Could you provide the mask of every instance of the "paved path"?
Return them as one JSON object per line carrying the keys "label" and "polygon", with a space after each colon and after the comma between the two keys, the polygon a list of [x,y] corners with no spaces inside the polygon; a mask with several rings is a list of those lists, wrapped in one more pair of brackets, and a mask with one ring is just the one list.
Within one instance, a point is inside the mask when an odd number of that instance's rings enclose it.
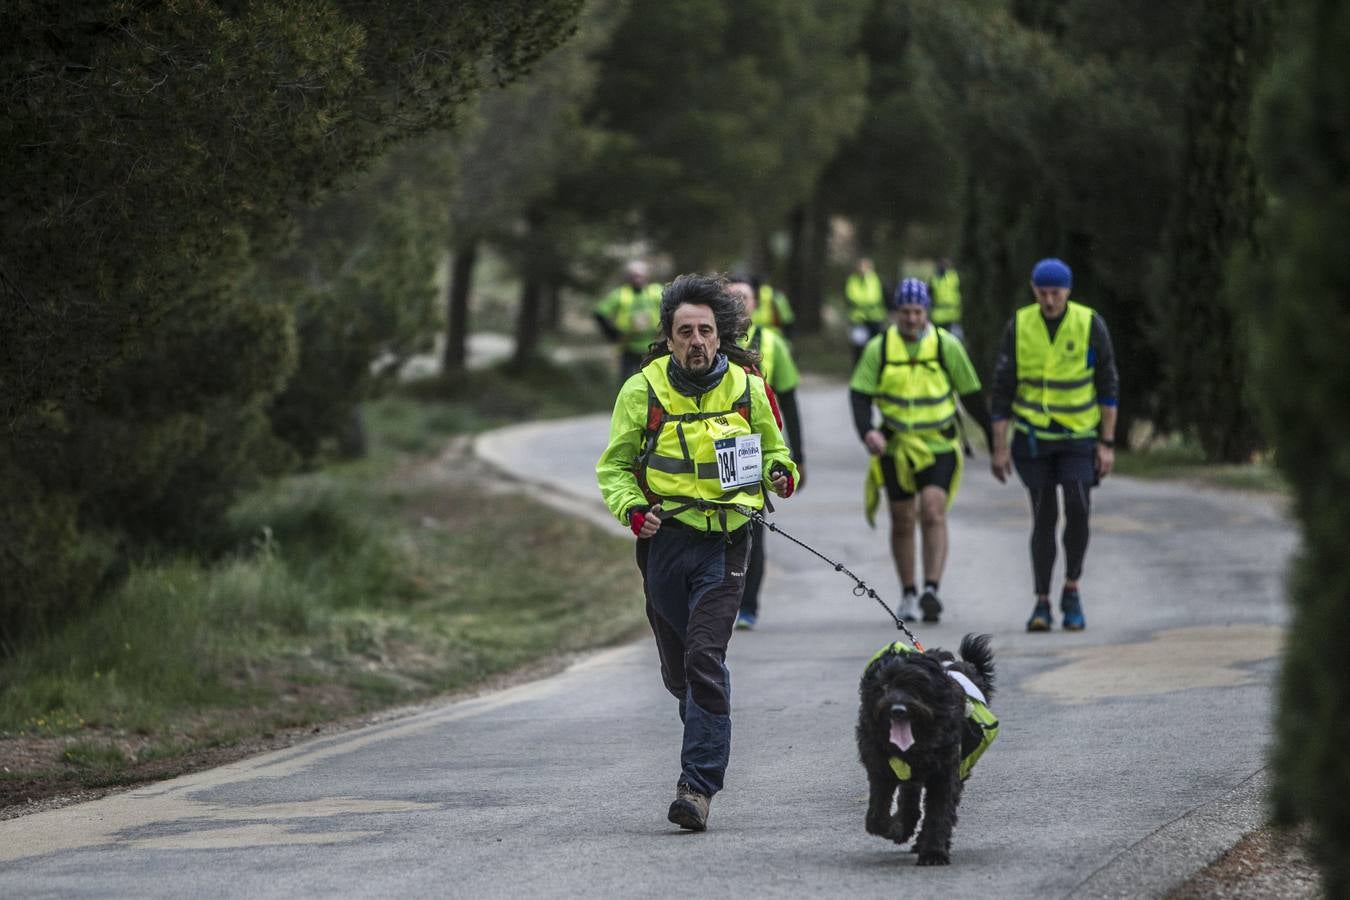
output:
{"label": "paved path", "polygon": [[[865,660],[896,633],[886,617],[817,559],[772,535],[761,628],[732,640],[734,743],[727,790],[715,799],[708,834],[681,834],[663,820],[677,771],[679,728],[673,702],[662,690],[650,639],[603,653],[553,678],[78,806],[0,822],[0,896],[388,896],[785,897],[891,897],[918,890],[929,896],[1044,897],[1160,896],[1259,822],[1273,683],[1283,626],[1282,573],[1295,542],[1294,530],[1267,499],[1113,478],[1094,497],[1094,529],[1084,588],[1089,628],[1083,633],[1024,634],[1029,607],[1026,500],[1020,488],[997,486],[981,466],[972,466],[952,515],[953,562],[943,582],[949,615],[917,632],[930,645],[954,646],[967,630],[994,635],[1003,731],[967,786],[949,869],[918,869],[909,854],[862,832],[866,785],[852,741],[857,679]],[[779,522],[896,598],[883,532],[868,532],[860,513],[862,453],[848,423],[842,387],[818,384],[802,390],[811,465],[803,494],[780,505]],[[538,496],[602,520],[590,473],[608,427],[602,416],[486,434],[479,452],[548,486]]]}

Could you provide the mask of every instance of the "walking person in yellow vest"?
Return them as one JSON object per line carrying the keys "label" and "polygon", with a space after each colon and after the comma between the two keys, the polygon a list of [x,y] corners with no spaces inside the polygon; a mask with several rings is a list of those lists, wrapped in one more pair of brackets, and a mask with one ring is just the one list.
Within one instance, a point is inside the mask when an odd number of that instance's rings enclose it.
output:
{"label": "walking person in yellow vest", "polygon": [[651,283],[649,269],[645,262],[633,259],[625,268],[625,282],[597,302],[592,314],[605,337],[619,347],[619,384],[621,385],[639,369],[639,362],[658,334],[662,285]]}
{"label": "walking person in yellow vest", "polygon": [[[804,443],[796,391],[800,376],[787,341],[771,328],[752,324],[739,344],[759,355],[758,366],[781,415],[781,427],[799,471],[797,490],[805,486]],[[763,580],[766,561],[763,524],[752,522],[752,549],[736,625],[736,629],[749,630],[757,625],[759,614],[759,595]],[[748,276],[731,276],[728,280],[728,291],[741,302],[752,322],[759,302],[753,279]]]}
{"label": "walking person in yellow vest", "polygon": [[1059,488],[1063,490],[1065,518],[1063,539],[1066,567],[1060,602],[1064,630],[1082,630],[1086,623],[1079,586],[1089,537],[1090,492],[1113,468],[1119,382],[1111,339],[1103,318],[1089,307],[1069,300],[1073,273],[1060,259],[1048,258],[1035,264],[1030,282],[1037,302],[1021,308],[1007,324],[995,365],[992,406],[994,440],[990,468],[999,481],[1004,483],[1014,467],[1029,493],[1033,515],[1031,550],[1035,600],[1027,631],[1048,631],[1053,626],[1049,595],[1056,550]]}
{"label": "walking person in yellow vest", "polygon": [[950,259],[944,257],[938,261],[935,275],[931,280],[929,286],[933,304],[930,320],[936,325],[949,331],[964,343],[965,339],[961,324],[962,306],[959,275],[953,266]]}
{"label": "walking person in yellow vest", "polygon": [[848,276],[845,286],[846,309],[849,326],[849,338],[853,353],[853,363],[856,365],[864,347],[870,339],[886,329],[887,321],[884,288],[870,258],[864,257],[857,261],[855,271]]}
{"label": "walking person in yellow vest", "polygon": [[[854,427],[872,459],[868,476],[867,511],[870,524],[883,486],[891,519],[890,546],[903,592],[898,615],[911,622],[922,612],[924,622],[938,623],[943,606],[938,594],[948,552],[946,513],[958,489],[963,466],[962,441],[958,419],[958,400],[990,440],[990,420],[977,375],[962,343],[945,330],[934,327],[927,318],[931,302],[926,284],[917,278],[905,278],[893,295],[894,322],[865,346],[849,383]],[[922,596],[916,588],[915,524],[920,530],[924,579]],[[873,425],[873,405],[881,415],[881,425]]]}
{"label": "walking person in yellow vest", "polygon": [[615,402],[609,442],[596,467],[599,488],[610,511],[635,533],[637,564],[643,577],[647,616],[656,640],[663,684],[676,699],[684,727],[680,771],[667,819],[687,830],[705,831],[711,798],[722,788],[731,745],[730,686],[725,656],[739,606],[752,539],[747,513],[764,507],[768,489],[782,497],[791,496],[799,474],[780,432],[762,377],[748,371],[758,360],[736,342],[746,330],[745,312],[720,278],[683,274],[665,288],[660,308],[661,344],[653,344],[639,371],[625,382]]}
{"label": "walking person in yellow vest", "polygon": [[784,336],[791,337],[795,324],[795,313],[786,295],[770,284],[754,279],[757,293],[757,304],[751,319],[752,324],[772,328]]}

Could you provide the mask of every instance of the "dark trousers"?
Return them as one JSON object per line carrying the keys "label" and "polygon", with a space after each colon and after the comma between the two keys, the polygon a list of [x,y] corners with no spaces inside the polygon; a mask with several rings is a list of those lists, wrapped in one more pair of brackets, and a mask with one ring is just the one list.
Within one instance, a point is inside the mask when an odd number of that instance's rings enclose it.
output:
{"label": "dark trousers", "polygon": [[618,382],[620,389],[628,378],[640,371],[643,354],[627,349],[622,349],[619,356],[618,367]]}
{"label": "dark trousers", "polygon": [[1066,562],[1065,580],[1076,581],[1081,577],[1089,538],[1090,492],[1095,483],[1095,439],[1031,440],[1020,430],[1014,437],[1011,452],[1014,465],[1029,494],[1033,515],[1033,528],[1030,544],[1033,572],[1034,590],[1037,595],[1049,595],[1052,571],[1056,556],[1056,535],[1059,512],[1059,489],[1063,492],[1065,520],[1063,539]]}
{"label": "dark trousers", "polygon": [[724,660],[740,601],[752,539],[749,527],[740,527],[728,538],[720,533],[706,534],[680,527],[673,521],[665,523],[651,539],[637,541],[637,561],[644,580],[647,614],[656,642],[664,685],[679,702],[679,714],[684,725],[679,782],[710,797],[722,788],[730,749],[730,677]]}

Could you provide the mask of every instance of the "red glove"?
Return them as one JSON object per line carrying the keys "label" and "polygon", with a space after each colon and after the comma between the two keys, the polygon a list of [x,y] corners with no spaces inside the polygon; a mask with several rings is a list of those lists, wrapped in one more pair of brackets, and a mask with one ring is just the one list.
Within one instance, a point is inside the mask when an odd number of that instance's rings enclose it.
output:
{"label": "red glove", "polygon": [[771,478],[782,476],[787,479],[787,486],[785,492],[781,495],[784,499],[791,497],[795,489],[795,478],[786,467],[779,465],[775,465],[771,470]]}
{"label": "red glove", "polygon": [[645,522],[649,507],[634,507],[629,510],[628,516],[631,529],[636,536],[640,536],[640,532]]}

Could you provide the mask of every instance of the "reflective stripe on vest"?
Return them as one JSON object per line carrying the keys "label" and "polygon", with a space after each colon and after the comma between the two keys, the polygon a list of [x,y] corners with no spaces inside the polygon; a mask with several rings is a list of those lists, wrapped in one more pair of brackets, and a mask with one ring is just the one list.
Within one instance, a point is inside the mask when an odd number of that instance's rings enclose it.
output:
{"label": "reflective stripe on vest", "polygon": [[851,273],[846,282],[845,293],[848,304],[849,320],[854,323],[881,322],[886,318],[883,290],[880,279],[875,272],[860,273]]}
{"label": "reflective stripe on vest", "polygon": [[906,344],[897,327],[892,324],[884,334],[882,346],[882,363],[875,401],[885,423],[897,432],[939,431],[954,423],[957,410],[951,384],[941,364],[939,354],[939,336],[936,328],[929,327],[919,340],[914,356],[910,357]]}
{"label": "reflective stripe on vest", "polygon": [[745,485],[726,492],[722,491],[714,445],[715,440],[752,433],[750,376],[739,366],[731,365],[717,386],[699,398],[685,396],[674,389],[667,377],[668,355],[648,364],[641,372],[648,383],[650,400],[660,408],[660,420],[648,434],[642,455],[638,458],[639,478],[653,498],[673,501],[681,506],[692,506],[712,516],[717,508],[738,505],[758,509],[764,506],[762,484]]}
{"label": "reflective stripe on vest", "polygon": [[1100,421],[1100,410],[1095,390],[1094,369],[1089,365],[1088,358],[1093,312],[1092,308],[1070,301],[1052,342],[1039,305],[1033,304],[1019,309],[1015,321],[1015,349],[1017,360],[1017,384],[1012,406],[1021,430],[1049,428],[1055,422],[1072,437],[1091,437]]}
{"label": "reflective stripe on vest", "polygon": [[959,321],[961,317],[961,299],[959,274],[953,269],[949,269],[932,280],[932,309],[929,317],[934,324],[945,325]]}

